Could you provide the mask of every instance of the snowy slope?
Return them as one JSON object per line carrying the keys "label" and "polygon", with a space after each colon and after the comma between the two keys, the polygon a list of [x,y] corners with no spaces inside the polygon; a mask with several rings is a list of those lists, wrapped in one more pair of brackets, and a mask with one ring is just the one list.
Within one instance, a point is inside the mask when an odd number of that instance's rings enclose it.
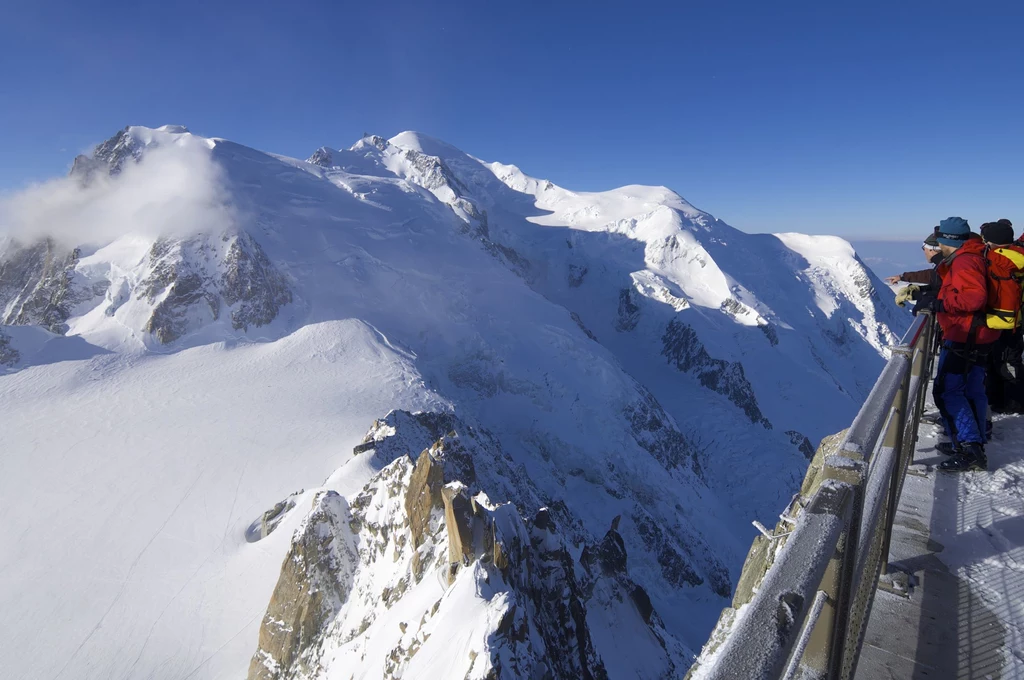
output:
{"label": "snowy slope", "polygon": [[[481,162],[444,143],[415,133],[404,133],[387,142],[374,137],[353,148],[425,188],[449,204],[533,288],[565,309],[655,395],[683,427],[702,433],[708,412],[692,406],[692,394],[718,402],[712,411],[720,424],[706,439],[724,447],[701,463],[709,468],[709,482],[737,486],[751,502],[743,511],[756,512],[788,496],[780,489],[755,490],[757,469],[744,463],[750,450],[781,449],[805,436],[813,442],[845,426],[871,386],[884,349],[909,321],[842,238],[787,235],[747,235],[700,211],[664,187],[631,186],[597,194],[572,192],[527,176],[514,166]],[[666,375],[666,359],[685,375]]]}
{"label": "snowy slope", "polygon": [[[22,623],[0,643],[0,653],[20,677],[238,677],[245,673],[302,673],[310,677],[359,664],[359,677],[432,677],[541,672],[546,656],[570,658],[556,676],[655,677],[680,673],[714,621],[741,563],[753,516],[769,517],[800,479],[809,446],[850,419],[881,364],[881,351],[905,321],[844,241],[822,237],[746,235],[697,210],[664,187],[627,187],[597,194],[571,192],[415,133],[366,138],[347,150],[320,149],[305,162],[167,128],[128,128],[76,163],[70,178],[37,188],[0,209],[0,410],[4,414],[0,522],[1,566],[0,607]],[[416,504],[414,462],[445,435],[389,411],[442,414],[471,455],[473,473],[442,445],[431,450],[444,467],[437,481],[464,501],[431,486],[427,505]],[[313,583],[330,583],[337,602],[317,601],[308,637],[282,636],[277,608]],[[280,503],[274,532],[253,543],[253,522]],[[454,563],[449,552],[457,528],[493,538],[469,541]],[[458,522],[444,503],[476,507]]]}

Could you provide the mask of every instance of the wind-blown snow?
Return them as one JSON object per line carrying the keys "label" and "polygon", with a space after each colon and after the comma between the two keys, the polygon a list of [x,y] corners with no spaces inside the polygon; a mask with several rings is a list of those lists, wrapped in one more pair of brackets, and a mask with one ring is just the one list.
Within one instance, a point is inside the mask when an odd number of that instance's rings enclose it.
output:
{"label": "wind-blown snow", "polygon": [[0,200],[0,231],[23,241],[48,236],[70,246],[105,245],[126,234],[177,237],[209,231],[220,231],[233,223],[235,216],[228,205],[220,166],[213,161],[210,151],[215,142],[183,132],[173,125],[156,130],[134,127],[128,129],[124,140],[143,161],[127,164],[116,179],[104,173],[93,173],[85,184],[80,175],[50,180]]}

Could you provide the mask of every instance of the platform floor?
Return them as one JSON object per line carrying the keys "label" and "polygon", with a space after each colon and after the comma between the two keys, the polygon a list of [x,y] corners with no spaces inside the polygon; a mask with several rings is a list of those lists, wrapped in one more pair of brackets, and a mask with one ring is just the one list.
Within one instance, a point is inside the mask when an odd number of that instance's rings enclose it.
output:
{"label": "platform floor", "polygon": [[997,418],[993,442],[988,445],[989,473],[952,474],[939,472],[934,466],[946,458],[934,450],[938,427],[922,424],[915,460],[908,475],[895,521],[890,563],[912,576],[910,597],[903,597],[880,589],[875,599],[856,676],[858,680],[895,679],[903,680],[992,679],[1024,678],[1024,634],[1024,483],[1024,416]]}

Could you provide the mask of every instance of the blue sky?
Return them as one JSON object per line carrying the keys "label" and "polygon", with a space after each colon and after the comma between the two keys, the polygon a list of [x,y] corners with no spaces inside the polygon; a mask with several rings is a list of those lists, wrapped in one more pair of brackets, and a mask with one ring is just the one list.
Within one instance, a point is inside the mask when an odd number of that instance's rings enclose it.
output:
{"label": "blue sky", "polygon": [[628,183],[667,184],[699,207],[746,231],[792,230],[860,237],[921,237],[939,218],[960,213],[974,224],[1006,216],[1024,226],[1024,2],[603,2],[293,2],[115,3],[0,0],[0,191],[65,172],[74,156],[127,124],[184,124],[199,134],[224,137],[268,151],[306,158],[318,145],[349,146],[366,131],[388,136],[409,128],[439,137],[481,158],[515,163],[527,172],[575,190],[601,190]]}

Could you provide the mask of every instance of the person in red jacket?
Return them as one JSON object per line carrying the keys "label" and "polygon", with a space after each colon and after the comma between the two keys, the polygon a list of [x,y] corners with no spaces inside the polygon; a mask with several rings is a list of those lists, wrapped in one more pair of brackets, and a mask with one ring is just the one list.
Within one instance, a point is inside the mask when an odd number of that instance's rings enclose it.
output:
{"label": "person in red jacket", "polygon": [[986,417],[988,408],[985,385],[986,352],[999,336],[999,332],[985,326],[983,314],[988,302],[987,270],[984,243],[978,235],[972,233],[966,219],[951,217],[941,221],[938,240],[945,258],[939,267],[942,284],[938,294],[922,300],[924,307],[932,310],[944,334],[933,391],[934,399],[947,416],[946,428],[955,446],[953,457],[938,466],[947,471],[985,470],[988,466],[984,451]]}

